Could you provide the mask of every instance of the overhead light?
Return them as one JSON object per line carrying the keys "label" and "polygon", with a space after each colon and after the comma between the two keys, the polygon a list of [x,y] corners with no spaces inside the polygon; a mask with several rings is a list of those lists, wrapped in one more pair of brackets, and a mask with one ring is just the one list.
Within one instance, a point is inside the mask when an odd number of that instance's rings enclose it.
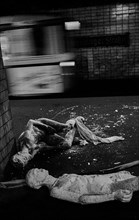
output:
{"label": "overhead light", "polygon": [[81,25],[79,21],[68,21],[70,22],[65,22],[65,29],[68,30],[79,30],[80,29],[80,25]]}
{"label": "overhead light", "polygon": [[66,62],[60,62],[60,66],[62,67],[69,66],[75,66],[75,61],[68,61]]}

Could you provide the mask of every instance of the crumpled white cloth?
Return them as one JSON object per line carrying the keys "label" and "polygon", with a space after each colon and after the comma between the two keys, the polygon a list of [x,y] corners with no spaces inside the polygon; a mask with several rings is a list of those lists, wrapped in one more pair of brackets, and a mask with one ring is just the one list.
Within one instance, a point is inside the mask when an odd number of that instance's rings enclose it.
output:
{"label": "crumpled white cloth", "polygon": [[115,136],[104,138],[100,137],[96,135],[90,130],[89,131],[89,127],[88,129],[83,122],[84,122],[84,118],[81,116],[77,116],[79,117],[75,118],[75,122],[77,129],[78,132],[81,138],[85,139],[85,140],[94,144],[95,145],[99,144],[100,143],[108,143],[106,144],[111,143],[117,141],[123,140],[125,139],[121,136]]}

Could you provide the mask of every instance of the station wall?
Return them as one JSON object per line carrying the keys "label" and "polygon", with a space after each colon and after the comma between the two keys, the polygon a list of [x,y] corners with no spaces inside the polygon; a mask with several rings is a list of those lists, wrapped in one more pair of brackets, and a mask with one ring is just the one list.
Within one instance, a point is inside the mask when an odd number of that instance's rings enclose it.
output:
{"label": "station wall", "polygon": [[101,78],[133,78],[139,76],[139,3],[131,3],[129,4],[120,4],[100,6],[94,6],[75,8],[52,10],[51,11],[52,14],[59,14],[64,16],[65,20],[72,21],[79,21],[81,25],[79,30],[69,30],[69,34],[74,40],[74,45],[76,56],[77,69],[77,73],[80,77],[88,79]]}
{"label": "station wall", "polygon": [[1,54],[1,48],[0,51],[0,179],[2,179],[3,173],[4,170],[8,162],[13,148],[15,144],[14,136],[13,132],[12,117],[9,100],[8,97],[7,81],[5,71],[3,67],[2,55]]}

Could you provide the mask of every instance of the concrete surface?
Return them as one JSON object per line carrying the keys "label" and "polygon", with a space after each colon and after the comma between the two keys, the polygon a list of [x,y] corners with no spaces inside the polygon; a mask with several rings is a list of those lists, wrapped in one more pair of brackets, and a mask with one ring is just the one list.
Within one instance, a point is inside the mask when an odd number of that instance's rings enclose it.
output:
{"label": "concrete surface", "polygon": [[[42,152],[35,156],[35,157],[24,170],[17,171],[17,170],[10,168],[10,174],[9,178],[12,178],[19,173],[21,178],[31,167],[42,167],[49,170],[52,175],[57,176],[61,175],[66,172],[70,173],[87,174],[91,174],[98,173],[101,169],[110,168],[125,163],[131,162],[139,159],[139,138],[138,134],[139,128],[139,96],[118,96],[116,97],[100,97],[57,99],[45,99],[11,100],[11,106],[14,126],[14,130],[16,138],[25,130],[25,126],[29,119],[35,119],[43,117],[54,119],[61,122],[65,122],[72,117],[83,116],[86,120],[86,125],[91,130],[102,137],[106,137],[116,135],[124,136],[124,141],[115,142],[111,144],[101,144],[94,146],[91,144],[81,147],[82,146],[74,146],[70,149],[65,151],[58,150],[46,152]],[[133,174],[139,174],[137,167],[131,169]]]}
{"label": "concrete surface", "polygon": [[[139,139],[138,135],[139,125],[139,96],[126,96],[124,97],[104,97],[57,99],[45,99],[10,100],[12,111],[15,136],[17,138],[24,129],[24,127],[30,118],[48,117],[63,122],[74,116],[81,115],[87,119],[86,124],[91,130],[96,131],[100,136],[123,135],[126,139],[123,141],[117,142],[110,144],[102,144],[95,146],[91,144],[82,147],[74,146],[69,150],[63,151],[41,152],[32,160],[24,170],[18,170],[12,167],[10,161],[5,176],[8,179],[23,177],[30,168],[35,167],[42,167],[49,170],[54,176],[58,176],[64,173],[73,173],[86,174],[97,173],[101,169],[112,167],[116,165],[139,159]],[[40,219],[40,217],[48,219],[65,219],[82,219],[89,218],[97,220],[98,219],[129,219],[134,220],[138,219],[138,207],[139,193],[136,192],[131,202],[127,204],[122,203],[117,201],[85,206],[55,199],[50,197],[48,190],[44,187],[39,190],[35,190],[26,187],[12,190],[0,190],[0,215],[4,219],[8,219],[14,217],[14,219]],[[127,169],[133,174],[139,175],[139,171],[138,167],[133,168]]]}

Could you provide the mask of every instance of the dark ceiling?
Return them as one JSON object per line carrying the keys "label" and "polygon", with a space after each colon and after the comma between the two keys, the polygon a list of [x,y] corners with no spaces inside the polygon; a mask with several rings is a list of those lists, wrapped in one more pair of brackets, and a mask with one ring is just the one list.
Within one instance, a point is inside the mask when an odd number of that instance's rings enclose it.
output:
{"label": "dark ceiling", "polygon": [[93,5],[91,6],[98,5],[114,4],[119,3],[128,3],[132,1],[120,0],[78,0],[48,0],[24,0],[11,0],[7,1],[5,0],[1,0],[0,7],[0,16],[8,15],[21,14],[41,13],[43,13],[49,11],[47,10],[54,9],[62,8],[75,7],[79,7],[88,6]]}

